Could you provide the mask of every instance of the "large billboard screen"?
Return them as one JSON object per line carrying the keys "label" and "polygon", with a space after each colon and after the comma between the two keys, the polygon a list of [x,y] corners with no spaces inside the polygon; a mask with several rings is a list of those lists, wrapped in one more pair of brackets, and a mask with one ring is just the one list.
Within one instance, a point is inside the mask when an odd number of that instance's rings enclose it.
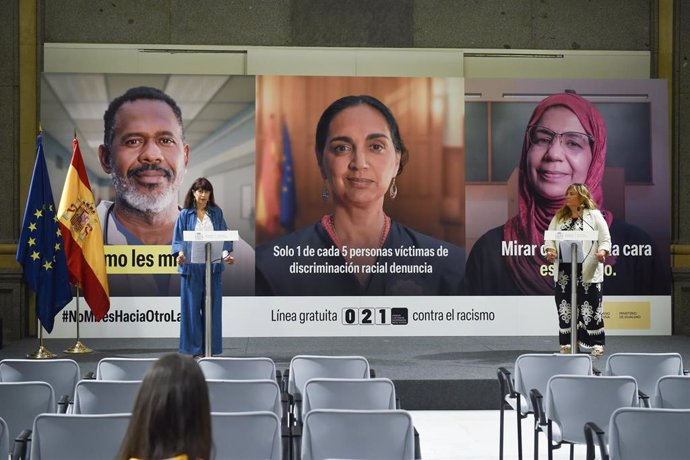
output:
{"label": "large billboard screen", "polygon": [[[179,332],[179,273],[170,252],[171,227],[195,178],[208,177],[230,228],[238,230],[241,239],[234,243],[235,262],[223,274],[223,329],[226,336],[320,336],[551,335],[557,328],[552,269],[543,256],[543,231],[562,200],[554,196],[565,192],[552,183],[592,181],[591,170],[601,171],[594,189],[610,225],[613,249],[605,267],[604,306],[609,334],[670,334],[670,214],[666,83],[652,80],[506,80],[448,78],[81,74],[45,73],[41,84],[41,117],[53,189],[57,203],[71,155],[72,136],[76,132],[99,208],[111,291],[111,310],[104,322],[95,323],[81,299],[81,334],[86,337],[177,336]],[[532,112],[547,96],[573,91],[592,103],[602,115],[607,147],[592,165],[557,158],[528,162],[525,150]],[[178,151],[131,154],[117,145],[124,118],[118,108],[127,105],[144,121],[148,108],[122,98],[130,89],[144,86],[160,89],[180,107],[181,119],[167,120],[183,129],[183,139]],[[52,337],[72,337],[77,315],[74,302],[58,315]],[[113,121],[103,116],[117,100]],[[150,175],[157,174],[162,186],[152,186]],[[148,127],[131,130],[146,135]]]}

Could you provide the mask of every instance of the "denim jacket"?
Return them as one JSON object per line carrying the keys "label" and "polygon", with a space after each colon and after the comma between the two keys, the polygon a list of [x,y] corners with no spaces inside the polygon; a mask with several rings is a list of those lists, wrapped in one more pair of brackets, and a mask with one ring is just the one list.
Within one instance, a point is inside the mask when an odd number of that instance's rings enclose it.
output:
{"label": "denim jacket", "polygon": [[[188,275],[191,255],[191,242],[183,241],[183,232],[195,230],[197,217],[195,208],[184,208],[180,212],[174,229],[172,243],[172,253],[176,256],[178,252],[183,251],[187,260],[178,267],[178,272]],[[221,208],[214,206],[209,206],[206,210],[208,216],[211,220],[214,230],[228,230]],[[221,263],[212,263],[212,272],[216,273],[225,270],[225,264]],[[223,248],[225,251],[232,252],[234,244],[230,241],[224,241]]]}

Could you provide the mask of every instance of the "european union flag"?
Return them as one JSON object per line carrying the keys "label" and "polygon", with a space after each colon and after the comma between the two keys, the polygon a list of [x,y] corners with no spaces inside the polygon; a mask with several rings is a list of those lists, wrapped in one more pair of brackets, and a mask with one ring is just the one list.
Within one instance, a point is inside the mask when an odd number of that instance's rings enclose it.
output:
{"label": "european union flag", "polygon": [[36,294],[36,314],[46,331],[50,333],[53,328],[55,315],[72,299],[72,295],[61,233],[58,226],[57,209],[54,202],[42,145],[42,135],[39,133],[37,140],[37,154],[18,245],[16,259],[23,267],[24,277],[28,285]]}
{"label": "european union flag", "polygon": [[292,155],[288,129],[287,124],[283,124],[283,158],[281,180],[281,200],[279,221],[281,225],[289,231],[293,231],[295,226],[295,218],[297,210],[295,182]]}

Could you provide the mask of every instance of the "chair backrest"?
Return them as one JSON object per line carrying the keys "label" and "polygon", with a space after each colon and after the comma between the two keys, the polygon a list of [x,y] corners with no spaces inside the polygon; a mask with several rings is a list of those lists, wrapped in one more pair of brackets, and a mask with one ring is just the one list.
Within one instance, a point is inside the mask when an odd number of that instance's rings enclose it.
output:
{"label": "chair backrest", "polygon": [[0,458],[8,458],[10,450],[9,435],[9,431],[8,426],[4,419],[0,416]]}
{"label": "chair backrest", "polygon": [[0,381],[7,382],[34,381],[44,381],[49,383],[52,387],[56,398],[58,399],[64,395],[73,396],[75,387],[80,377],[80,369],[78,363],[71,359],[57,359],[43,360],[21,359],[5,359],[0,362]]}
{"label": "chair backrest", "polygon": [[545,412],[548,419],[558,424],[563,440],[570,442],[583,444],[586,442],[584,434],[584,425],[588,422],[594,422],[606,432],[611,414],[620,407],[629,407],[638,406],[637,385],[634,378],[627,376],[592,376],[556,375],[549,379],[545,396]]}
{"label": "chair backrest", "polygon": [[690,409],[690,376],[661,376],[657,382],[654,393],[653,406],[658,408],[681,409]]}
{"label": "chair backrest", "polygon": [[0,382],[0,417],[4,418],[9,428],[9,436],[13,441],[22,430],[31,429],[34,419],[38,414],[55,412],[56,408],[54,392],[49,383],[42,381],[33,382]]}
{"label": "chair backrest", "polygon": [[530,412],[534,410],[528,393],[533,389],[537,389],[544,396],[548,380],[555,375],[592,375],[592,361],[588,355],[580,354],[522,354],[516,359],[514,370],[514,388],[525,399]]}
{"label": "chair backrest", "polygon": [[212,380],[207,380],[211,412],[236,412],[267,411],[275,413],[278,417],[282,417],[282,412],[280,388],[274,379],[243,380]]}
{"label": "chair backrest", "polygon": [[304,415],[313,409],[343,409],[366,410],[385,410],[396,409],[396,397],[394,385],[390,379],[384,378],[360,379],[326,379],[320,378],[307,381],[304,387],[302,410]]}
{"label": "chair backrest", "polygon": [[275,413],[266,411],[255,411],[257,412],[211,413],[213,442],[215,458],[230,460],[281,460],[282,455],[281,432],[280,420]]}
{"label": "chair backrest", "polygon": [[639,390],[651,397],[655,389],[656,383],[660,377],[667,375],[682,375],[683,371],[683,364],[681,355],[678,353],[614,353],[607,358],[605,370],[605,375],[628,375],[634,377],[637,382]]}
{"label": "chair backrest", "polygon": [[672,409],[638,408],[622,408],[615,410],[610,419],[608,434],[610,460],[647,460],[651,459],[682,460],[689,458],[690,454],[690,409]]}
{"label": "chair backrest", "polygon": [[158,358],[103,358],[97,363],[96,380],[128,380],[141,381],[151,366],[156,362]]}
{"label": "chair backrest", "polygon": [[237,358],[230,357],[206,357],[199,360],[198,363],[207,379],[240,380],[271,379],[276,379],[276,367],[274,362],[271,358],[263,357]]}
{"label": "chair backrest", "polygon": [[413,425],[411,416],[407,411],[399,410],[367,411],[314,409],[305,415],[302,439],[301,455],[303,460],[315,460],[332,458],[347,459],[359,459],[363,458],[392,460],[399,459],[414,459]]}
{"label": "chair backrest", "polygon": [[294,396],[301,395],[305,384],[309,380],[313,378],[350,378],[357,379],[370,378],[370,372],[368,360],[361,356],[328,356],[306,355],[297,355],[291,359],[289,370],[288,387],[287,392]]}
{"label": "chair backrest", "polygon": [[142,381],[91,380],[82,380],[77,383],[74,397],[73,414],[99,414],[122,413],[131,413]]}
{"label": "chair backrest", "polygon": [[51,459],[90,460],[97,458],[109,459],[116,458],[129,423],[130,414],[99,414],[95,415],[55,414],[39,414],[34,421],[30,454],[31,460]]}

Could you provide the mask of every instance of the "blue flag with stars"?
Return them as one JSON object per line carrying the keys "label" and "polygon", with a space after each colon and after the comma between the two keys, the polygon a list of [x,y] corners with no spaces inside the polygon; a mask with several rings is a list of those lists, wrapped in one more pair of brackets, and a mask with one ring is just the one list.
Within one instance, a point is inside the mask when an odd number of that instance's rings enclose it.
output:
{"label": "blue flag with stars", "polygon": [[297,209],[296,196],[295,179],[289,134],[287,124],[283,124],[283,159],[281,175],[281,191],[280,212],[279,221],[282,226],[289,231],[293,231],[295,226],[295,220]]}
{"label": "blue flag with stars", "polygon": [[55,315],[68,303],[72,300],[72,295],[61,233],[58,226],[57,209],[54,202],[42,145],[42,135],[39,133],[37,140],[37,153],[18,245],[16,259],[23,267],[24,278],[29,287],[36,293],[36,314],[46,331],[50,333],[53,328]]}

